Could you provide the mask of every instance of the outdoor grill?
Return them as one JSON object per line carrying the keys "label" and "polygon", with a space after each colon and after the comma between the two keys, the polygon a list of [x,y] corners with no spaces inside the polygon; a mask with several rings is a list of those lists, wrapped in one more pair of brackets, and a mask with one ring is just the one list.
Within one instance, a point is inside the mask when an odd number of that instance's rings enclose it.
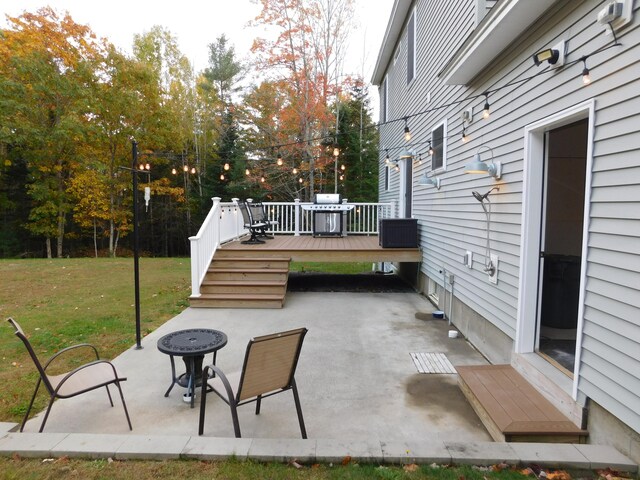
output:
{"label": "outdoor grill", "polygon": [[354,205],[347,205],[342,203],[342,199],[340,194],[331,194],[323,193],[314,195],[314,203],[311,205],[302,205],[303,210],[312,211],[313,218],[312,227],[314,237],[319,236],[343,236],[344,232],[344,215],[349,210],[353,209]]}

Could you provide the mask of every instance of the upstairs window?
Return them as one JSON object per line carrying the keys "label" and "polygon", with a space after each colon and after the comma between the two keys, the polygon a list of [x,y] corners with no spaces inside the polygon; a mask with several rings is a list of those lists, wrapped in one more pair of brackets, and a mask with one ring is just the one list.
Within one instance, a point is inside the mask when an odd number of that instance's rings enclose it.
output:
{"label": "upstairs window", "polygon": [[388,83],[388,79],[385,75],[385,78],[381,86],[380,91],[380,122],[387,122],[387,97],[388,89],[387,85]]}
{"label": "upstairs window", "polygon": [[407,25],[407,84],[411,83],[415,76],[415,54],[416,50],[415,45],[415,36],[416,31],[415,16],[415,8],[413,12],[412,12]]}
{"label": "upstairs window", "polygon": [[433,151],[431,159],[431,167],[432,171],[439,170],[446,170],[446,120],[432,129],[431,138],[431,146]]}

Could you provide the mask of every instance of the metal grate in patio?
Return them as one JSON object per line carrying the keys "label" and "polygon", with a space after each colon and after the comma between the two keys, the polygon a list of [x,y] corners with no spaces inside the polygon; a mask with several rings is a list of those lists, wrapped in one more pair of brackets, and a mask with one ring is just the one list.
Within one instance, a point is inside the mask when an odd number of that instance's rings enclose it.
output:
{"label": "metal grate in patio", "polygon": [[416,367],[419,373],[451,374],[456,374],[457,372],[444,353],[410,353]]}

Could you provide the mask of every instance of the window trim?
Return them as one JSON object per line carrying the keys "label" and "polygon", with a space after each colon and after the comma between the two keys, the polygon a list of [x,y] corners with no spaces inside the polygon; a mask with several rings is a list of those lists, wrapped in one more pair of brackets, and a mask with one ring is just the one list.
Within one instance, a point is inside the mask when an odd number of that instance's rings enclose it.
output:
{"label": "window trim", "polygon": [[384,187],[384,191],[387,192],[389,191],[390,187],[390,180],[389,167],[385,162],[384,166],[385,168]]}
{"label": "window trim", "polygon": [[388,75],[385,75],[382,85],[381,93],[380,110],[380,119],[382,123],[387,122],[388,118]]}
{"label": "window trim", "polygon": [[411,85],[417,76],[417,67],[416,63],[417,57],[417,40],[416,36],[417,30],[417,20],[416,9],[414,6],[408,18],[406,31],[407,39],[407,86]]}
{"label": "window trim", "polygon": [[442,172],[446,172],[447,168],[447,119],[445,118],[431,129],[431,146],[434,150],[434,156],[436,152],[436,146],[433,140],[435,131],[442,127],[442,164],[434,168],[433,155],[431,161],[431,171],[437,173]]}

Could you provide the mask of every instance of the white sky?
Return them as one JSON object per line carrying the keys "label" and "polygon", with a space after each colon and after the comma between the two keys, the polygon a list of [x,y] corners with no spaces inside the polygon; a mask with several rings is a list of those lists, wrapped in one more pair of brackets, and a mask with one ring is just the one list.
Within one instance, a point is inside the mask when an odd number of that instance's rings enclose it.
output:
{"label": "white sky", "polygon": [[[224,33],[234,44],[237,56],[241,58],[247,54],[254,38],[261,35],[259,30],[245,26],[260,12],[259,6],[251,0],[186,0],[170,2],[163,0],[111,0],[107,2],[88,0],[0,0],[0,26],[6,26],[5,15],[18,16],[25,11],[34,12],[42,6],[49,5],[60,13],[68,11],[77,23],[89,25],[99,37],[106,37],[119,48],[130,53],[134,34],[148,31],[154,25],[164,26],[177,38],[182,52],[193,62],[197,72],[207,67],[208,51],[207,45]],[[349,52],[343,72],[353,74],[362,73],[366,82],[370,81],[394,0],[355,0],[356,20],[358,27],[353,30],[349,44]],[[376,91],[369,91],[373,100],[377,98]],[[362,70],[363,57],[365,62]]]}

